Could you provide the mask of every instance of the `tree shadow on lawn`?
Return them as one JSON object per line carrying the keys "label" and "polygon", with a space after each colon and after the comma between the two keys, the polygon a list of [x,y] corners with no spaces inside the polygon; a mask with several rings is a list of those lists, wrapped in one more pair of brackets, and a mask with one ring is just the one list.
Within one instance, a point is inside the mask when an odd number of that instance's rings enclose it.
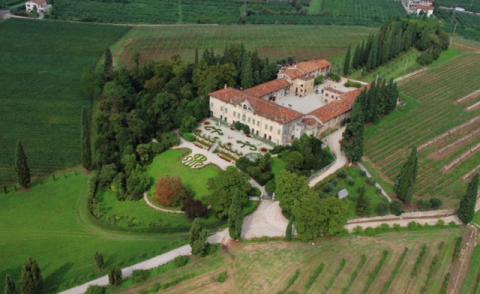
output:
{"label": "tree shadow on lawn", "polygon": [[44,281],[45,283],[45,288],[49,290],[53,291],[58,288],[59,285],[63,282],[64,282],[64,277],[73,266],[73,262],[68,262],[54,270],[47,278],[46,276]]}

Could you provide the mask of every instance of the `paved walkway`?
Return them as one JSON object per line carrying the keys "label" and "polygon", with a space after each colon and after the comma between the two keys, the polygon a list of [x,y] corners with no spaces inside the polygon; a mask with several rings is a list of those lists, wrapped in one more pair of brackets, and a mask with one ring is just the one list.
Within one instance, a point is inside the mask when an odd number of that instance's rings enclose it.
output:
{"label": "paved walkway", "polygon": [[[128,267],[122,268],[122,274],[124,278],[129,277],[137,270],[147,270],[158,267],[172,261],[179,256],[186,256],[191,255],[191,249],[190,245],[185,245],[165,253],[147,260]],[[107,274],[97,279],[91,281],[84,284],[64,291],[59,294],[82,294],[86,292],[89,287],[94,285],[99,286],[107,286],[109,283]],[[230,239],[229,234],[227,229],[221,231],[214,234],[208,238],[208,242],[212,244],[220,244],[218,243],[226,244]]]}
{"label": "paved walkway", "polygon": [[157,206],[153,203],[152,203],[148,197],[148,195],[146,191],[143,195],[143,198],[147,205],[154,209],[158,211],[169,213],[180,214],[184,214],[184,212],[180,210],[175,210],[167,209]]}
{"label": "paved walkway", "polygon": [[346,165],[348,161],[346,157],[341,150],[340,143],[345,127],[340,129],[327,136],[324,141],[326,144],[335,155],[336,159],[335,162],[326,169],[319,174],[310,179],[309,185],[311,188],[327,177],[333,174]]}
{"label": "paved walkway", "polygon": [[268,200],[262,200],[255,212],[245,218],[242,229],[242,239],[252,239],[264,237],[284,237],[288,223],[288,220],[283,215],[278,201]]}

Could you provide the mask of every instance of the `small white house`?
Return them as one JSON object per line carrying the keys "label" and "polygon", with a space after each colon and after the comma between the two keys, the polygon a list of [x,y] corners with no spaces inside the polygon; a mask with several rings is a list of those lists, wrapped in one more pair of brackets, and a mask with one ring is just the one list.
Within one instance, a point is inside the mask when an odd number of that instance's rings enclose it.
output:
{"label": "small white house", "polygon": [[29,13],[33,12],[44,13],[48,12],[51,8],[51,5],[48,4],[46,0],[30,0],[26,2],[25,3],[26,12]]}

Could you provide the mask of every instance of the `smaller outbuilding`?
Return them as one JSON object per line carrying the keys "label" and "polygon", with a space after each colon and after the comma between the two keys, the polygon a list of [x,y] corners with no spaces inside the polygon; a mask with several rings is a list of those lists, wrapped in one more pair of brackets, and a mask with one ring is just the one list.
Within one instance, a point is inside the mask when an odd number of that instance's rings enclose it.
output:
{"label": "smaller outbuilding", "polygon": [[30,0],[26,2],[25,3],[25,8],[27,13],[37,12],[38,13],[46,13],[50,11],[51,7],[52,6],[48,4],[46,0]]}
{"label": "smaller outbuilding", "polygon": [[342,200],[347,198],[349,195],[349,193],[347,189],[343,189],[339,191],[338,194],[338,198]]}

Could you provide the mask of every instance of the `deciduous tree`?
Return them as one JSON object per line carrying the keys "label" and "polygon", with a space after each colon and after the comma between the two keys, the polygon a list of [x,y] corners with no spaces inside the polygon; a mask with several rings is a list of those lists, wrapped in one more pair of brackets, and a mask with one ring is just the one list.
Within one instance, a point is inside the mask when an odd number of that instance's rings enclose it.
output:
{"label": "deciduous tree", "polygon": [[283,213],[287,216],[291,216],[294,205],[297,200],[307,194],[309,190],[308,187],[307,178],[291,172],[285,171],[275,180],[276,184],[276,196],[278,200]]}
{"label": "deciduous tree", "polygon": [[163,177],[158,180],[156,188],[156,198],[159,203],[164,206],[176,206],[180,204],[187,195],[186,190],[183,185],[179,177]]}

